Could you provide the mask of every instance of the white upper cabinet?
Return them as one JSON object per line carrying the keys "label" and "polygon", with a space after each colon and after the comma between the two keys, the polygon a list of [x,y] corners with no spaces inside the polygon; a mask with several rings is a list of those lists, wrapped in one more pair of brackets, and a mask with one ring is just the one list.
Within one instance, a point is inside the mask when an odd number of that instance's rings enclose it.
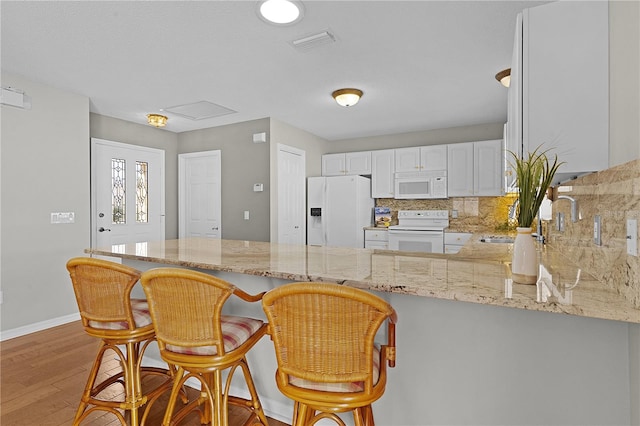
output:
{"label": "white upper cabinet", "polygon": [[474,196],[474,162],[473,155],[474,151],[473,142],[459,143],[448,145],[448,166],[447,171],[448,197],[453,197]]}
{"label": "white upper cabinet", "polygon": [[395,149],[395,172],[401,172],[428,171],[446,170],[447,164],[447,145],[435,145],[431,146],[404,148]]}
{"label": "white upper cabinet", "polygon": [[524,155],[540,146],[566,163],[559,168],[557,181],[583,173],[607,168],[609,163],[609,116],[608,11],[608,1],[562,1],[550,3],[524,10],[516,31],[509,98],[507,143],[511,148],[514,138],[522,141]]}
{"label": "white upper cabinet", "polygon": [[474,196],[498,196],[503,195],[503,178],[504,174],[503,165],[504,161],[503,146],[503,140],[490,140],[486,141],[473,142],[474,172]]}
{"label": "white upper cabinet", "polygon": [[371,151],[371,174],[372,196],[374,198],[393,198],[395,189],[394,186],[395,159],[395,149],[389,149],[385,150]]}
{"label": "white upper cabinet", "polygon": [[322,176],[332,176],[343,175],[346,173],[345,156],[344,152],[337,154],[326,154],[322,156]]}
{"label": "white upper cabinet", "polygon": [[371,166],[371,151],[366,151],[364,152],[338,153],[336,154],[326,154],[322,156],[322,176],[353,175],[369,175],[372,173]]}
{"label": "white upper cabinet", "polygon": [[504,157],[502,140],[483,141],[453,144],[448,145],[448,197],[479,196],[498,196],[503,195],[503,165]]}

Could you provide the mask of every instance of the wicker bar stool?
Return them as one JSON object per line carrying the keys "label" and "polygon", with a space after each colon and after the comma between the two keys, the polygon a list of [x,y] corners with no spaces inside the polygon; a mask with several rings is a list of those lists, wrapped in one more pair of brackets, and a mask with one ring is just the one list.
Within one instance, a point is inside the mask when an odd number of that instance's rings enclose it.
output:
{"label": "wicker bar stool", "polygon": [[[397,318],[395,310],[384,300],[363,290],[326,283],[292,283],[270,290],[263,298],[262,303],[269,322],[269,333],[274,343],[278,368],[276,374],[276,383],[281,392],[294,401],[293,426],[312,425],[324,418],[332,419],[341,426],[346,425],[336,413],[352,411],[356,426],[374,425],[371,404],[383,395],[386,383],[386,365],[393,367],[395,363],[395,325]],[[388,343],[378,348],[374,343],[376,332],[386,319],[388,323]]]}
{"label": "wicker bar stool", "polygon": [[[167,363],[177,366],[177,374],[162,425],[176,424],[196,408],[200,413],[201,424],[211,423],[217,426],[226,426],[228,422],[228,404],[235,404],[247,408],[251,414],[247,421],[259,421],[264,425],[268,425],[252,379],[245,354],[266,334],[267,325],[261,320],[222,314],[223,304],[233,295],[247,302],[258,302],[263,294],[252,296],[219,278],[196,271],[174,268],[156,268],[143,273],[141,281],[147,297],[161,355]],[[179,390],[189,378],[196,378],[201,384],[201,395],[174,414],[174,408]],[[231,381],[238,367],[242,372],[252,399],[246,399],[229,395]],[[223,381],[222,373],[228,369],[227,380]]]}
{"label": "wicker bar stool", "polygon": [[[162,393],[170,389],[173,381],[172,370],[141,366],[142,357],[149,344],[155,340],[155,333],[145,299],[131,299],[130,294],[133,287],[138,281],[141,274],[137,269],[109,261],[84,257],[69,259],[66,266],[69,272],[84,328],[89,335],[99,338],[101,343],[84,390],[73,424],[78,425],[94,411],[106,411],[114,414],[123,425],[127,424],[122,411],[130,413],[130,425],[135,426],[144,423],[150,407]],[[100,367],[109,350],[113,351],[119,360],[122,371],[103,380],[98,380]],[[112,386],[124,386],[124,401],[103,399],[100,394]],[[164,379],[146,394],[142,390],[142,377],[149,374],[160,376]],[[140,420],[139,407],[147,405]]]}

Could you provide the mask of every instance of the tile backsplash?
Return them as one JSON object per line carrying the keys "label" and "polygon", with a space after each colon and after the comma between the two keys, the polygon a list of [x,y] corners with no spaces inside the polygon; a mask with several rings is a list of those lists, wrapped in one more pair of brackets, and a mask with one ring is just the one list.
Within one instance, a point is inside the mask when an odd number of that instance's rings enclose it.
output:
{"label": "tile backsplash", "polygon": [[[567,200],[557,200],[552,203],[553,219],[543,224],[548,244],[558,249],[572,261],[609,287],[615,289],[640,310],[640,257],[626,255],[626,219],[636,219],[640,225],[640,158],[633,161],[599,172],[586,175],[563,184],[560,193],[558,188],[554,188],[554,199],[558,194],[573,197],[578,203],[579,221],[571,222],[571,203]],[[412,200],[376,199],[376,206],[390,207],[392,212],[392,224],[397,224],[397,210],[438,209],[450,211],[450,229],[462,232],[487,233],[508,233],[514,230],[508,221],[509,208],[515,199],[515,194],[502,197],[470,197],[441,200]],[[593,240],[594,218],[597,214],[601,219],[601,245],[596,245]],[[563,232],[556,230],[556,215],[559,211],[565,215],[565,228]],[[454,210],[458,218],[453,217]]]}
{"label": "tile backsplash", "polygon": [[[515,199],[512,195],[504,197],[457,197],[441,200],[412,200],[376,199],[376,206],[390,207],[392,212],[392,224],[397,224],[397,210],[450,210],[450,229],[461,232],[488,233],[509,231],[507,223],[509,208]],[[457,218],[453,217],[453,212],[457,213]]]}
{"label": "tile backsplash", "polygon": [[[567,195],[577,200],[578,204],[579,220],[575,223],[570,220],[571,203],[566,200],[557,200],[553,202],[553,218],[548,227],[548,244],[558,248],[568,257],[583,269],[623,295],[636,307],[640,309],[640,258],[626,254],[626,219],[636,219],[640,224],[640,159],[599,172],[587,175],[563,184],[561,195]],[[597,214],[601,219],[601,246],[594,244],[594,218]],[[555,224],[557,212],[562,212],[565,216],[565,232],[557,231]],[[555,188],[556,195],[559,188]]]}

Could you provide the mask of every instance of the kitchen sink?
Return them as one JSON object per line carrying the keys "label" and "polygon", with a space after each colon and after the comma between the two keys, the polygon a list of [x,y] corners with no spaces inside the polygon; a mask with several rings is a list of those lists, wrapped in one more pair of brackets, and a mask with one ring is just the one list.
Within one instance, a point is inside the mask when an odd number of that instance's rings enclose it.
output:
{"label": "kitchen sink", "polygon": [[482,238],[481,237],[480,242],[489,243],[500,243],[505,244],[512,243],[514,242],[514,238],[502,236],[487,236]]}

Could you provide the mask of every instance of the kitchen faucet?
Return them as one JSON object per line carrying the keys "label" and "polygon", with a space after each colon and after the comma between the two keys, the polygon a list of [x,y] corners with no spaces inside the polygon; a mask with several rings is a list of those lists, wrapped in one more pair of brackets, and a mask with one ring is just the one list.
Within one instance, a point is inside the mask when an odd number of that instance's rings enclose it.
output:
{"label": "kitchen faucet", "polygon": [[569,196],[563,195],[559,195],[555,200],[566,199],[571,201],[571,218],[572,222],[577,222],[578,220],[578,205],[577,200]]}
{"label": "kitchen faucet", "polygon": [[512,205],[509,207],[509,211],[508,218],[511,220],[516,220],[517,218],[517,213],[518,209],[517,208],[519,204],[519,198],[516,198]]}

